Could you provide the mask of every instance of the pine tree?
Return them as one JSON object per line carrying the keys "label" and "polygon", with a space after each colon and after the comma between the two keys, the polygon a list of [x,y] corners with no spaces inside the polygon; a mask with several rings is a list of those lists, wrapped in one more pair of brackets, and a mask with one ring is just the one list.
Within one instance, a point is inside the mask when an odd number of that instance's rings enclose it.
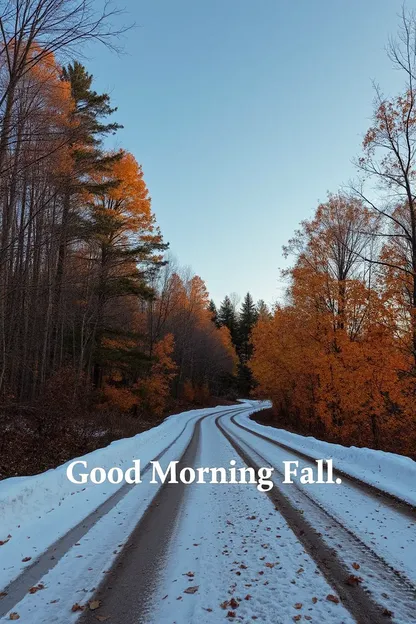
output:
{"label": "pine tree", "polygon": [[238,368],[238,385],[241,396],[249,396],[254,386],[254,379],[248,363],[252,355],[253,349],[251,338],[251,332],[257,321],[258,317],[258,313],[251,294],[247,293],[243,301],[239,315],[238,332],[238,353],[240,362]]}
{"label": "pine tree", "polygon": [[245,297],[242,305],[239,320],[239,339],[240,345],[239,352],[242,363],[247,363],[252,354],[251,334],[252,330],[258,319],[258,313],[252,297],[248,291]]}
{"label": "pine tree", "polygon": [[220,327],[224,326],[228,328],[230,333],[233,345],[238,349],[238,321],[236,313],[233,305],[229,296],[226,296],[220,306],[218,313],[218,323]]}
{"label": "pine tree", "polygon": [[211,314],[211,319],[214,324],[218,327],[219,327],[218,317],[218,313],[216,305],[213,299],[211,299],[208,306],[208,309]]}
{"label": "pine tree", "polygon": [[[101,387],[103,371],[103,364],[110,353],[105,344],[113,337],[114,331],[106,321],[106,313],[112,302],[121,302],[123,298],[137,298],[143,301],[151,299],[155,294],[150,284],[150,279],[161,263],[160,253],[166,250],[167,245],[163,243],[159,229],[155,225],[155,219],[151,209],[151,202],[143,176],[142,169],[131,154],[123,153],[121,159],[113,161],[110,171],[106,174],[98,172],[91,176],[94,190],[87,195],[88,219],[88,238],[90,249],[90,260],[96,278],[93,317],[94,333],[91,342],[94,386]],[[125,355],[131,360],[133,355],[139,365],[143,358],[141,352],[129,347],[126,354],[124,348],[118,349],[118,359],[122,360]],[[116,334],[123,335],[123,330],[118,330]],[[112,184],[107,184],[107,180],[112,180]]]}
{"label": "pine tree", "polygon": [[263,299],[261,299],[257,302],[256,307],[258,319],[259,320],[267,320],[272,318],[272,315],[267,305]]}
{"label": "pine tree", "polygon": [[115,133],[122,126],[113,122],[104,124],[103,120],[117,110],[111,107],[108,94],[98,94],[91,88],[93,77],[80,62],[75,62],[62,69],[61,80],[69,84],[73,103],[67,131],[68,156],[70,164],[62,177],[62,218],[60,226],[58,255],[56,267],[54,295],[54,333],[52,360],[55,367],[61,364],[62,354],[59,350],[59,335],[63,333],[63,327],[65,323],[65,314],[62,303],[64,274],[69,244],[80,232],[85,225],[82,213],[83,202],[79,200],[86,191],[103,192],[115,182],[106,183],[93,181],[94,173],[107,171],[114,162],[122,158],[122,151],[111,155],[103,153],[102,144],[104,136]]}

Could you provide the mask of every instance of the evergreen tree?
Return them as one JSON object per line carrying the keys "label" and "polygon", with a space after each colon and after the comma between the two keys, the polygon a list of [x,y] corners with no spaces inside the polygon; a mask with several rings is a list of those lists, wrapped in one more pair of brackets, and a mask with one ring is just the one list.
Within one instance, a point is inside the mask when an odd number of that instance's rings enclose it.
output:
{"label": "evergreen tree", "polygon": [[272,315],[267,305],[263,299],[260,299],[257,303],[256,307],[258,318],[258,320],[265,320],[269,319],[273,316]]}
{"label": "evergreen tree", "polygon": [[249,292],[247,293],[242,304],[239,320],[239,353],[241,361],[244,365],[248,362],[252,355],[251,332],[258,319],[258,313],[252,297]]}
{"label": "evergreen tree", "polygon": [[238,377],[237,381],[240,395],[248,397],[255,384],[251,370],[248,365],[253,349],[251,341],[251,332],[258,319],[258,313],[252,297],[248,292],[243,301],[240,312],[238,321],[238,342],[237,349],[239,358],[238,373]]}
{"label": "evergreen tree", "polygon": [[[115,183],[112,181],[98,184],[92,181],[95,173],[105,171],[116,161],[122,157],[122,152],[114,154],[105,154],[102,149],[103,136],[114,133],[123,126],[113,122],[104,124],[103,120],[117,110],[111,107],[108,94],[97,94],[91,87],[93,78],[81,63],[76,61],[62,69],[61,80],[69,85],[73,102],[73,108],[71,112],[67,132],[68,155],[72,165],[62,175],[61,187],[62,191],[62,218],[58,235],[59,244],[54,287],[53,343],[52,362],[54,367],[60,366],[62,355],[58,349],[58,335],[63,333],[63,327],[65,323],[65,311],[62,304],[64,274],[67,261],[67,254],[69,245],[85,228],[90,229],[89,221],[83,217],[83,202],[79,200],[86,191],[103,192]],[[88,237],[89,231],[83,235]]]}
{"label": "evergreen tree", "polygon": [[224,326],[228,328],[230,333],[233,345],[238,349],[238,321],[236,313],[233,305],[229,296],[226,296],[220,306],[218,313],[218,322],[219,326]]}
{"label": "evergreen tree", "polygon": [[217,308],[215,302],[211,299],[208,306],[208,309],[211,314],[211,318],[212,322],[217,326],[215,327],[219,327],[218,314]]}

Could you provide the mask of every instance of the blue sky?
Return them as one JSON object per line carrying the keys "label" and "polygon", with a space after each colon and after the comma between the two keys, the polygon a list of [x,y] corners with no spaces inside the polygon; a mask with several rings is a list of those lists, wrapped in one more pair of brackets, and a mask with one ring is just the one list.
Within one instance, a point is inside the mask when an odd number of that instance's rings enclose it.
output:
{"label": "blue sky", "polygon": [[[230,291],[242,296],[248,291],[270,303],[281,297],[284,286],[278,270],[286,265],[281,250],[302,219],[311,217],[319,201],[324,201],[329,190],[335,192],[355,174],[351,159],[360,152],[361,139],[369,124],[373,99],[372,80],[376,80],[386,93],[394,94],[402,88],[403,76],[392,68],[384,50],[390,35],[396,32],[401,4],[393,0],[295,0],[127,0],[125,21],[136,21],[137,27],[126,34],[123,57],[96,46],[89,50],[86,64],[95,77],[95,89],[109,92],[118,110],[115,118],[126,127],[117,134],[116,145],[130,150],[142,165],[161,231],[181,265],[189,266],[205,280],[210,293],[218,303]],[[416,0],[406,4],[416,9]]]}

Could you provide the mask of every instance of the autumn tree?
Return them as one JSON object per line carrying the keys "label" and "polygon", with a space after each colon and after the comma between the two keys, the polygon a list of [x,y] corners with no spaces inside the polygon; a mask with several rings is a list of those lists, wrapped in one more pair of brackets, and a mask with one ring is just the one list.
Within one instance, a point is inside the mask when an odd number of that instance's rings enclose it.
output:
{"label": "autumn tree", "polygon": [[[416,194],[414,181],[416,168],[416,92],[415,88],[416,72],[416,18],[413,13],[407,14],[404,9],[398,39],[390,44],[389,55],[395,67],[404,73],[405,87],[403,94],[393,97],[386,97],[377,86],[376,90],[375,105],[372,124],[365,136],[363,143],[363,154],[357,161],[357,166],[362,175],[362,182],[354,186],[354,192],[379,219],[384,238],[394,244],[395,252],[391,259],[387,253],[372,261],[376,265],[396,273],[408,292],[407,303],[407,315],[409,330],[409,341],[408,350],[411,355],[413,372],[416,366],[416,207],[415,200]],[[371,190],[375,185],[379,191],[375,197]]]}
{"label": "autumn tree", "polygon": [[90,338],[91,362],[95,386],[100,387],[102,375],[103,340],[107,332],[111,332],[106,317],[108,303],[114,300],[119,301],[124,297],[151,298],[154,294],[148,283],[150,276],[162,261],[161,253],[166,249],[159,231],[155,224],[155,218],[151,210],[150,200],[141,168],[131,154],[123,154],[121,158],[114,161],[108,173],[94,173],[90,175],[92,182],[91,188],[86,197],[87,212],[85,222],[87,238],[87,249],[90,272],[96,277],[91,299],[92,315],[92,334]]}

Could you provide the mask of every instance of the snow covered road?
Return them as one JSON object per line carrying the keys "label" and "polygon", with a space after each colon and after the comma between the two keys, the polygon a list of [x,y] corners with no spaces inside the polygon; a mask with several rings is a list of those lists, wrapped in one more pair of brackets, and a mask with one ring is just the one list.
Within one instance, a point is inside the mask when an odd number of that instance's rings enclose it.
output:
{"label": "snow covered road", "polygon": [[[312,465],[322,442],[258,425],[248,415],[263,405],[249,402],[242,405],[194,411],[168,418],[161,426],[129,440],[120,441],[85,457],[99,466],[129,466],[134,458],[142,459],[142,483],[137,485],[73,485],[64,478],[65,466],[38,476],[4,481],[0,486],[0,587],[1,622],[16,618],[27,623],[79,623],[162,624],[212,623],[232,621],[283,624],[294,622],[345,623],[416,622],[416,511],[409,503],[416,499],[416,464],[410,460],[384,453],[326,445],[322,458],[334,457],[334,468],[341,467],[342,484],[283,484],[284,461],[299,461],[299,468]],[[272,489],[263,492],[253,483],[150,484],[150,461],[156,459],[165,470],[172,460],[180,460],[177,468],[222,467],[274,467]],[[389,465],[389,477],[372,473],[376,461]],[[353,455],[351,470],[346,459]],[[355,478],[358,470],[364,483]]]}

